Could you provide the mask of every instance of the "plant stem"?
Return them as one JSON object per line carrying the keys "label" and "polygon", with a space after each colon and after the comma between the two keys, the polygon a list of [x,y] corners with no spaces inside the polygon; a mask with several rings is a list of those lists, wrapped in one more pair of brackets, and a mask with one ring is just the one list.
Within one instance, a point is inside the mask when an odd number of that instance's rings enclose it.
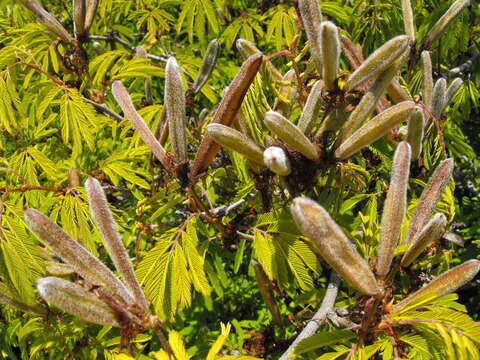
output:
{"label": "plant stem", "polygon": [[297,337],[292,343],[279,360],[287,360],[295,359],[295,356],[291,356],[298,343],[314,335],[317,330],[325,321],[329,312],[333,309],[338,292],[341,278],[334,270],[331,271],[329,282],[326,293],[322,301],[322,303],[319,309]]}

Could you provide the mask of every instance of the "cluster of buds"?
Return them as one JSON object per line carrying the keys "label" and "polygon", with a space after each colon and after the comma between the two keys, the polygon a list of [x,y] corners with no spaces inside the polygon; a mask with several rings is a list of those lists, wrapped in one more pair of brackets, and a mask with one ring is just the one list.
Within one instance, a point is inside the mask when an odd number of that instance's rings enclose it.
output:
{"label": "cluster of buds", "polygon": [[99,182],[93,178],[89,178],[85,185],[87,191],[91,213],[104,241],[105,246],[116,269],[122,278],[120,279],[108,268],[86,249],[67,234],[46,216],[34,209],[26,209],[25,214],[25,219],[32,231],[69,266],[84,280],[78,284],[56,277],[50,277],[42,278],[37,281],[37,288],[40,296],[57,307],[79,318],[92,323],[119,327],[125,337],[131,337],[138,331],[157,328],[160,321],[150,312],[150,305],[136,277],[129,258],[106,200],[105,194]]}
{"label": "cluster of buds", "polygon": [[19,0],[36,18],[42,24],[52,33],[58,37],[64,42],[70,45],[74,50],[71,60],[73,66],[82,73],[88,72],[87,56],[82,47],[82,43],[88,38],[88,33],[92,25],[96,14],[99,0],[72,0],[72,14],[74,29],[73,28],[74,35],[72,36],[59,21],[39,4],[37,0]]}
{"label": "cluster of buds", "polygon": [[[298,227],[304,235],[312,240],[322,258],[352,286],[361,293],[381,299],[385,296],[384,286],[387,275],[392,271],[391,266],[394,256],[394,252],[400,240],[402,224],[406,213],[408,180],[411,157],[411,146],[404,141],[397,146],[392,167],[391,182],[384,205],[381,226],[375,274],[366,261],[355,249],[352,243],[323,207],[311,199],[300,197],[295,198],[291,207],[293,217]],[[445,216],[440,213],[433,214],[437,204],[451,176],[453,169],[453,159],[447,159],[440,163],[433,173],[422,193],[412,216],[404,243],[408,246],[399,263],[399,267],[408,267],[431,244],[441,238],[446,222]],[[468,282],[480,271],[480,260],[470,260],[442,274],[425,286],[394,306],[394,312],[422,296],[441,296],[454,291]]]}
{"label": "cluster of buds", "polygon": [[[320,78],[312,87],[301,114],[296,124],[288,120],[292,105],[299,92],[294,83],[296,76],[293,70],[283,75],[268,61],[264,60],[272,79],[282,84],[274,109],[265,113],[264,122],[271,133],[288,146],[279,146],[267,137],[264,146],[255,143],[252,137],[238,125],[239,130],[231,129],[229,123],[207,125],[207,134],[219,144],[243,155],[251,162],[254,170],[261,165],[282,176],[289,176],[297,165],[289,149],[293,149],[315,164],[323,154],[314,140],[328,131],[339,132],[333,150],[334,158],[342,160],[353,155],[363,148],[389,133],[402,123],[409,123],[399,130],[399,135],[411,145],[412,159],[418,159],[421,153],[424,133],[432,118],[437,120],[463,82],[457,77],[447,89],[445,79],[440,79],[433,85],[430,55],[427,50],[422,52],[423,76],[423,104],[417,104],[404,92],[394,97],[393,91],[399,87],[396,77],[402,65],[414,55],[415,35],[410,0],[402,1],[406,35],[400,35],[388,41],[369,56],[346,80],[342,87],[338,82],[341,49],[338,28],[331,21],[323,21],[320,7],[317,0],[299,0],[298,7],[307,36],[313,64]],[[427,49],[470,2],[463,0],[457,0],[426,36],[420,48]],[[341,94],[345,97],[359,89],[366,89],[354,111],[349,112],[342,108],[343,104],[329,104],[329,96]],[[262,53],[248,40],[239,39],[236,46],[245,57]],[[392,92],[392,97],[398,102],[393,106],[378,111],[378,103],[386,91]],[[315,123],[322,108],[326,110],[321,123]],[[378,114],[368,121],[377,107]]]}

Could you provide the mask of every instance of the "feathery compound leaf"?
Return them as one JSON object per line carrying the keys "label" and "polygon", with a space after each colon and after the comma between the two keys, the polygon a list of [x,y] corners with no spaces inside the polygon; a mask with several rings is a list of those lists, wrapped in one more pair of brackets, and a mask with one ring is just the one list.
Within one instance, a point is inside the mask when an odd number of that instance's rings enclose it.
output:
{"label": "feathery compound leaf", "polygon": [[410,49],[409,43],[409,39],[407,35],[400,35],[388,41],[368,57],[351,75],[345,84],[345,89],[350,90],[354,88],[369,79],[376,77],[384,71],[390,66],[402,55]]}
{"label": "feathery compound leaf", "polygon": [[82,246],[67,235],[59,226],[54,223],[46,216],[34,209],[29,209],[25,210],[25,220],[36,235],[57,253],[63,261],[72,266],[79,275],[94,284],[104,286],[122,301],[127,304],[133,304],[133,299],[131,293],[117,277],[102,263]]}
{"label": "feathery compound leaf", "polygon": [[410,145],[412,149],[412,160],[418,159],[422,150],[422,144],[424,133],[425,116],[425,112],[419,109],[419,111],[414,112],[410,118],[408,122],[408,127],[407,140]]}
{"label": "feathery compound leaf", "polygon": [[304,235],[311,238],[325,261],[335,270],[353,287],[363,294],[375,296],[380,294],[380,290],[374,276],[367,263],[358,253],[353,246],[351,242],[344,234],[340,228],[325,210],[318,204],[312,200],[307,198],[298,197],[293,200],[291,208],[292,215],[298,227]]}
{"label": "feathery compound leaf", "polygon": [[422,73],[422,81],[423,87],[422,91],[423,101],[427,107],[430,112],[432,107],[433,91],[432,65],[430,53],[428,51],[424,51],[421,53]]}
{"label": "feathery compound leaf", "polygon": [[167,62],[165,72],[165,97],[164,101],[166,110],[170,136],[174,158],[174,160],[177,165],[183,163],[187,160],[187,152],[185,136],[186,107],[185,102],[185,97],[182,78],[180,73],[180,69],[174,57],[170,57]]}
{"label": "feathery compound leaf", "polygon": [[426,36],[424,40],[424,47],[429,48],[441,35],[445,30],[456,18],[461,12],[465,8],[470,5],[470,0],[456,0],[444,14],[431,29]]}
{"label": "feathery compound leaf", "polygon": [[259,165],[264,165],[262,148],[256,144],[250,139],[238,131],[227,126],[219,124],[214,123],[207,125],[207,134],[213,138],[217,143],[232,150],[236,151]]}
{"label": "feathery compound leaf", "polygon": [[290,174],[292,170],[290,162],[287,156],[282,148],[273,146],[266,149],[263,153],[263,159],[265,164],[269,169],[277,174],[282,176],[286,176]]}
{"label": "feathery compound leaf", "polygon": [[123,111],[134,127],[139,133],[141,137],[146,144],[152,151],[157,158],[162,164],[166,170],[173,174],[174,171],[173,166],[170,158],[164,149],[147,126],[144,121],[135,109],[129,94],[123,85],[121,81],[117,80],[112,85],[112,92],[115,99]]}
{"label": "feathery compound leaf", "polygon": [[314,161],[318,160],[319,156],[315,147],[297,126],[277,112],[270,111],[265,114],[264,122],[269,129],[282,140],[293,147],[309,159]]}
{"label": "feathery compound leaf", "polygon": [[[320,80],[315,82],[315,83],[312,87],[304,107],[301,115],[298,121],[297,126],[304,134],[308,134],[313,126],[321,107],[323,103],[322,92],[323,85],[323,81]],[[287,117],[289,117],[284,114],[281,114]]]}
{"label": "feathery compound leaf", "polygon": [[99,1],[100,0],[85,0],[86,2],[86,10],[84,28],[87,34],[93,22],[97,9]]}
{"label": "feathery compound leaf", "polygon": [[480,261],[478,260],[472,259],[440,275],[426,285],[409,296],[393,307],[393,312],[398,311],[416,299],[426,296],[431,295],[439,297],[455,291],[462,286],[471,281],[480,270]]}
{"label": "feathery compound leaf", "polygon": [[354,154],[366,146],[372,143],[386,134],[394,127],[402,121],[408,121],[415,111],[419,111],[416,107],[415,101],[405,101],[389,108],[376,116],[371,120],[353,133],[350,137],[343,142],[335,152],[335,158],[344,159]]}
{"label": "feathery compound leaf", "polygon": [[442,116],[443,110],[446,104],[446,98],[447,84],[446,79],[442,78],[437,80],[433,89],[432,102],[431,112],[434,117],[438,119]]}
{"label": "feathery compound leaf", "polygon": [[215,66],[217,58],[220,52],[220,44],[217,39],[213,39],[209,44],[206,50],[203,60],[202,64],[198,72],[194,83],[192,87],[195,94],[197,94],[208,80]]}
{"label": "feathery compound leaf", "polygon": [[317,0],[298,0],[298,7],[306,34],[309,41],[309,45],[311,56],[318,73],[322,75],[322,62],[320,34],[320,25],[322,21],[322,16],[320,6]]}
{"label": "feathery compound leaf", "polygon": [[340,43],[337,26],[333,23],[329,21],[323,21],[320,26],[320,33],[322,64],[322,74],[326,89],[331,91],[335,89],[335,81],[337,76],[340,54]]}
{"label": "feathery compound leaf", "polygon": [[65,280],[53,277],[42,278],[37,281],[37,288],[40,296],[57,307],[79,318],[92,323],[120,327],[120,324],[115,313],[109,307],[93,294],[82,287],[78,285]]}
{"label": "feathery compound leaf", "polygon": [[339,143],[343,142],[357,130],[373,112],[380,98],[391,83],[405,59],[403,55],[401,58],[379,75],[375,82],[368,91],[362,98],[359,104],[355,108],[343,126],[341,134],[339,137]]}
{"label": "feathery compound leaf", "polygon": [[403,141],[397,146],[393,159],[390,185],[385,202],[383,210],[381,225],[379,246],[377,262],[377,275],[381,277],[385,277],[389,271],[395,250],[400,236],[403,220],[406,212],[407,192],[411,154],[410,146],[407,142]]}
{"label": "feathery compound leaf", "polygon": [[425,226],[419,234],[413,239],[411,244],[405,253],[401,261],[401,266],[406,267],[410,265],[426,248],[430,244],[435,241],[438,240],[445,225],[447,221],[446,216],[438,212]]}
{"label": "feathery compound leaf", "polygon": [[453,171],[454,162],[452,158],[450,158],[443,161],[438,165],[422,193],[415,209],[415,211],[410,221],[409,228],[406,236],[405,243],[408,244],[413,240],[415,236],[425,225],[431,216],[436,207],[437,203],[447,184]]}
{"label": "feathery compound leaf", "polygon": [[100,184],[96,179],[89,177],[85,184],[88,196],[91,213],[101,233],[108,252],[116,268],[122,277],[127,286],[132,293],[137,303],[142,308],[144,312],[148,312],[149,304],[141,288],[131,265],[130,259],[127,253],[117,228],[115,221],[112,216],[103,190]]}
{"label": "feathery compound leaf", "polygon": [[415,40],[415,36],[414,21],[412,8],[410,0],[401,0],[402,9],[405,32],[408,36],[410,40]]}
{"label": "feathery compound leaf", "polygon": [[61,38],[63,40],[69,43],[73,43],[75,41],[58,20],[48,12],[35,0],[19,0],[28,10],[34,14],[38,21],[46,27],[50,31]]}
{"label": "feathery compound leaf", "polygon": [[73,0],[73,10],[74,30],[75,36],[78,40],[84,33],[85,29],[85,27],[86,5],[85,0]]}
{"label": "feathery compound leaf", "polygon": [[451,101],[453,97],[456,93],[460,87],[463,83],[463,81],[462,79],[457,77],[457,78],[454,79],[448,88],[446,93],[445,100],[445,106],[447,106]]}
{"label": "feathery compound leaf", "polygon": [[[263,57],[263,53],[257,53],[252,55],[245,61],[223,97],[218,108],[215,113],[212,123],[218,123],[226,126],[230,126],[239,110],[244,98],[260,67]],[[219,150],[219,146],[210,136],[206,135],[203,138],[196,155],[191,172],[191,180],[195,181],[196,176],[207,168]]]}

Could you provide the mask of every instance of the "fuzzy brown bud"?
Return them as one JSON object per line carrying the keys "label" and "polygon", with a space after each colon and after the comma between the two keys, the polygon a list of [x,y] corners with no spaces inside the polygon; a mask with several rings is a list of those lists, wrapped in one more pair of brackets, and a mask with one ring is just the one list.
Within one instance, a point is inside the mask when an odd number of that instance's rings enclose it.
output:
{"label": "fuzzy brown bud", "polygon": [[333,91],[336,87],[336,81],[338,70],[340,55],[340,43],[337,26],[333,23],[329,21],[323,21],[320,26],[321,55],[322,57],[322,75],[326,90]]}
{"label": "fuzzy brown bud", "polygon": [[322,21],[322,15],[318,0],[298,0],[298,7],[304,28],[308,38],[310,51],[312,59],[318,74],[322,74],[322,59],[321,50],[320,29],[320,25]]}
{"label": "fuzzy brown bud", "polygon": [[399,241],[403,220],[406,212],[407,194],[411,154],[411,150],[410,146],[407,142],[403,141],[397,146],[393,159],[390,185],[384,205],[381,223],[380,237],[377,264],[377,275],[382,278],[386,276],[389,271],[395,249]]}
{"label": "fuzzy brown bud", "polygon": [[77,273],[85,279],[94,284],[103,286],[117,296],[122,301],[127,304],[133,304],[133,298],[130,292],[125,286],[109,269],[87,250],[62,230],[59,226],[54,223],[46,216],[34,209],[27,209],[25,212],[25,219],[32,231],[56,253],[63,261],[72,266]]}
{"label": "fuzzy brown bud", "polygon": [[447,221],[446,216],[438,212],[425,226],[422,230],[413,240],[410,246],[405,253],[401,261],[401,266],[406,267],[410,265],[427,247],[429,245],[439,239],[441,235],[443,228]]}
{"label": "fuzzy brown bud", "polygon": [[407,141],[408,141],[412,149],[412,160],[416,160],[420,156],[422,149],[422,145],[424,133],[425,116],[423,109],[419,108],[412,115],[409,120],[408,123]]}
{"label": "fuzzy brown bud", "polygon": [[445,30],[457,17],[466,7],[470,5],[470,0],[456,0],[450,7],[435,24],[430,30],[424,39],[424,43],[426,48],[430,47],[441,35]]}
{"label": "fuzzy brown bud", "polygon": [[174,173],[174,171],[171,159],[166,152],[160,143],[155,137],[144,121],[135,109],[129,94],[121,81],[117,80],[112,85],[112,93],[115,99],[124,112],[125,116],[129,119],[133,126],[138,132],[140,136],[145,143],[152,151],[155,156],[169,173]]}
{"label": "fuzzy brown bud", "polygon": [[321,107],[323,103],[322,92],[323,85],[323,81],[320,80],[315,82],[315,83],[312,87],[298,122],[297,126],[304,134],[308,134],[311,130],[318,115]]}
{"label": "fuzzy brown bud", "polygon": [[345,89],[349,91],[369,79],[377,77],[379,75],[389,67],[401,56],[410,49],[408,36],[404,35],[400,35],[388,41],[383,45],[372,53],[350,76],[345,84]]}
{"label": "fuzzy brown bud", "polygon": [[103,238],[107,250],[115,266],[128,288],[134,296],[135,300],[142,308],[144,312],[148,312],[149,304],[139,284],[132,267],[131,262],[120,235],[118,231],[117,225],[110,211],[104,191],[100,184],[96,179],[89,177],[85,183],[85,187],[87,192],[91,214]]}
{"label": "fuzzy brown bud", "polygon": [[340,159],[344,159],[354,154],[360,150],[388,133],[390,130],[403,121],[407,121],[415,111],[416,104],[412,101],[404,101],[387,109],[376,116],[356,131],[338,147],[335,153],[335,156]]}
{"label": "fuzzy brown bud", "polygon": [[318,160],[319,156],[314,146],[298,127],[280,114],[273,111],[270,111],[265,114],[264,122],[269,129],[282,140],[293,147],[310,160]]}
{"label": "fuzzy brown bud", "polygon": [[177,165],[183,163],[187,160],[187,152],[185,136],[186,107],[183,83],[179,67],[174,57],[170,57],[167,61],[165,72],[165,85],[164,102],[167,113],[167,117],[174,161]]}
{"label": "fuzzy brown bud", "polygon": [[220,52],[220,44],[217,39],[213,39],[209,44],[207,48],[201,65],[198,71],[197,76],[192,87],[195,94],[197,94],[201,89],[207,81],[211,75],[215,66],[217,58]]}
{"label": "fuzzy brown bud", "polygon": [[76,284],[54,277],[41,278],[37,282],[37,288],[40,296],[57,307],[79,318],[92,323],[103,325],[108,325],[118,327],[120,326],[117,316],[109,307],[93,294],[82,287]]}
{"label": "fuzzy brown bud", "polygon": [[472,259],[440,275],[429,283],[409,296],[393,307],[393,312],[397,312],[416,299],[430,295],[440,297],[453,292],[473,279],[480,270],[480,261],[478,260]]}
{"label": "fuzzy brown bud", "polygon": [[454,162],[452,158],[450,158],[443,161],[438,165],[424,189],[421,195],[411,219],[405,241],[406,245],[411,242],[419,231],[424,228],[425,225],[430,218],[434,211],[442,193],[447,185],[449,181],[453,171]]}
{"label": "fuzzy brown bud", "polygon": [[250,139],[240,132],[222,124],[212,123],[207,126],[207,132],[218,144],[240,153],[250,160],[260,165],[264,165],[263,158],[263,149],[261,148]]}
{"label": "fuzzy brown bud", "polygon": [[298,227],[304,235],[312,240],[323,259],[349,283],[353,287],[363,294],[368,295],[375,296],[379,295],[380,290],[373,274],[366,261],[358,253],[351,242],[336,223],[324,209],[324,208],[309,198],[298,197],[293,200],[291,208],[292,215]]}

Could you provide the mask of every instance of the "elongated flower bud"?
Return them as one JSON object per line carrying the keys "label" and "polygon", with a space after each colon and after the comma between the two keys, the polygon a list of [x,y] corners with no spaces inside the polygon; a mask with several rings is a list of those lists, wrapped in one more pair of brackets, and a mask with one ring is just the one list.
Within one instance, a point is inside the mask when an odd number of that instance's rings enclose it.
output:
{"label": "elongated flower bud", "polygon": [[46,216],[34,209],[29,209],[25,210],[25,219],[31,229],[44,242],[65,262],[73,267],[76,272],[85,279],[94,284],[104,286],[126,304],[133,304],[133,299],[131,293],[124,285],[109,269],[87,250],[62,230],[59,226],[54,223]]}
{"label": "elongated flower bud", "polygon": [[99,1],[100,0],[85,0],[86,2],[86,11],[84,28],[86,33],[88,32],[92,24],[95,17]]}
{"label": "elongated flower bud", "polygon": [[273,323],[278,326],[282,326],[282,320],[280,311],[276,302],[273,296],[271,289],[269,285],[269,280],[267,276],[260,263],[252,258],[252,264],[255,272],[255,276],[260,290],[261,295],[268,309],[272,315]]}
{"label": "elongated flower bud", "polygon": [[427,247],[429,245],[439,239],[441,235],[443,228],[447,221],[446,216],[438,212],[425,226],[422,230],[413,240],[410,246],[405,253],[401,261],[401,266],[406,267],[410,265]]}
{"label": "elongated flower bud", "polygon": [[270,111],[265,114],[264,122],[269,129],[282,140],[293,147],[310,160],[318,160],[319,156],[314,146],[298,127],[280,114],[273,111]]}
{"label": "elongated flower bud", "polygon": [[[261,50],[256,47],[253,43],[245,39],[239,38],[236,42],[236,48],[241,54],[244,58],[248,58],[250,56],[261,52]],[[265,63],[274,81],[282,81],[283,76],[279,71],[270,61],[266,61]]]}
{"label": "elongated flower bud", "polygon": [[86,5],[85,0],[72,0],[73,15],[74,25],[74,30],[75,36],[78,40],[84,34],[84,30],[86,10]]}
{"label": "elongated flower bud", "polygon": [[420,230],[424,228],[425,225],[433,213],[440,198],[440,197],[448,183],[453,171],[454,162],[452,158],[450,158],[443,161],[438,165],[424,189],[419,199],[413,215],[410,221],[409,228],[406,236],[405,243],[409,244]]}
{"label": "elongated flower bud", "polygon": [[402,9],[405,32],[408,36],[410,40],[415,40],[415,33],[414,24],[413,13],[410,0],[401,0]]}
{"label": "elongated flower bud", "polygon": [[250,160],[260,165],[264,165],[263,158],[263,150],[250,139],[238,131],[227,126],[220,124],[212,123],[207,126],[207,133],[219,144],[230,149],[238,152],[246,157]]}
{"label": "elongated flower bud", "polygon": [[312,87],[306,102],[299,120],[297,126],[304,134],[308,134],[311,130],[317,117],[321,107],[323,103],[322,92],[323,85],[323,81],[319,80]]}
{"label": "elongated flower bud", "polygon": [[412,294],[393,307],[393,312],[399,311],[414,300],[429,295],[440,297],[453,292],[473,279],[480,270],[480,261],[478,260],[472,259],[440,275],[425,286]]}
{"label": "elongated flower bud", "polygon": [[323,21],[320,26],[321,55],[322,57],[322,74],[326,89],[330,91],[334,90],[336,86],[335,81],[337,77],[340,54],[340,43],[337,26],[333,23],[329,21]]}
{"label": "elongated flower bud", "polygon": [[194,83],[192,87],[195,94],[199,92],[209,78],[215,66],[217,58],[220,52],[220,44],[217,39],[213,39],[209,44],[207,48],[201,65]]}
{"label": "elongated flower bud", "polygon": [[354,154],[358,151],[385,135],[394,127],[402,121],[407,121],[416,110],[416,104],[412,101],[405,101],[389,108],[376,116],[356,131],[347,139],[342,143],[335,153],[335,158],[344,159]]}
{"label": "elongated flower bud", "polygon": [[41,278],[37,282],[37,288],[40,296],[57,307],[79,318],[91,323],[121,327],[116,314],[113,311],[113,310],[93,294],[77,284],[54,277]]}
{"label": "elongated flower bud", "polygon": [[447,83],[444,78],[439,78],[436,83],[433,90],[432,105],[431,111],[433,116],[438,119],[442,116],[443,110],[446,104],[446,99]]}
{"label": "elongated flower bud", "polygon": [[445,106],[447,106],[451,101],[453,97],[459,89],[463,83],[463,80],[460,78],[455,78],[452,82],[448,88],[446,93]]}
{"label": "elongated flower bud", "polygon": [[322,64],[320,32],[320,26],[322,19],[321,9],[317,0],[298,0],[298,7],[308,40],[311,56],[318,73],[322,75]]}
{"label": "elongated flower bud", "polygon": [[[274,109],[281,114],[287,118],[290,116],[290,115],[294,100],[297,94],[296,77],[295,72],[292,68],[283,76],[281,80],[281,84],[278,91],[279,95],[275,102]],[[307,98],[307,103],[304,108],[307,107],[308,100]]]}
{"label": "elongated flower bud", "polygon": [[408,36],[404,35],[400,35],[390,40],[372,53],[351,75],[345,84],[345,89],[350,90],[367,80],[376,77],[384,71],[390,66],[402,55],[410,49]]}
{"label": "elongated flower bud", "polygon": [[430,112],[432,108],[433,90],[432,65],[430,53],[428,51],[424,51],[421,53],[422,73],[422,80],[423,88],[422,93],[423,101],[427,107]]}
{"label": "elongated flower bud", "polygon": [[423,110],[419,109],[419,111],[414,112],[410,118],[408,124],[408,131],[407,140],[410,145],[412,149],[412,160],[416,160],[420,156],[422,149],[422,145],[424,133],[425,116]]}
{"label": "elongated flower bud", "polygon": [[282,148],[273,146],[266,149],[263,154],[264,163],[269,169],[279,175],[284,176],[288,176],[292,171],[290,161]]}
{"label": "elongated flower bud", "polygon": [[[153,105],[152,88],[152,80],[150,77],[146,77],[144,80],[145,103],[145,104],[149,105]],[[135,50],[135,57],[138,58],[143,59],[147,59],[147,53],[143,46],[137,46]]]}
{"label": "elongated flower bud", "polygon": [[390,185],[384,205],[381,223],[380,237],[377,264],[377,275],[382,278],[389,272],[395,249],[399,241],[403,220],[406,212],[407,194],[411,154],[410,146],[407,142],[403,141],[398,145],[393,158],[391,178]]}
{"label": "elongated flower bud", "polygon": [[185,136],[186,106],[185,99],[185,95],[183,87],[183,83],[179,68],[174,57],[170,57],[167,62],[165,73],[165,97],[164,101],[166,109],[170,136],[175,163],[178,164],[184,163],[187,159],[187,152]]}
{"label": "elongated flower bud", "polygon": [[118,80],[113,82],[112,87],[112,93],[115,99],[123,111],[125,115],[130,121],[145,143],[152,151],[155,156],[165,168],[165,169],[171,173],[175,172],[170,158],[162,146],[145,123],[144,121],[135,109],[129,94],[122,82]]}
{"label": "elongated flower bud", "polygon": [[[143,80],[143,85],[145,89],[145,102],[143,102],[147,105],[152,105],[153,103],[152,90],[152,78],[148,77],[144,79]],[[140,45],[135,48],[135,57],[139,59],[146,59],[147,57],[147,52],[146,52],[144,47]]]}
{"label": "elongated flower bud", "polygon": [[309,198],[298,197],[293,200],[291,211],[296,224],[303,234],[314,242],[322,258],[352,286],[363,294],[368,295],[375,296],[379,294],[380,290],[373,274],[366,261],[357,252],[350,241],[324,208]]}
{"label": "elongated flower bud", "polygon": [[[339,137],[339,143],[343,142],[357,130],[368,118],[374,111],[378,101],[394,78],[398,71],[403,61],[398,61],[388,68],[377,78],[375,82],[365,95],[361,98],[360,102],[352,112],[343,126],[342,131]],[[403,60],[402,56],[401,60]]]}
{"label": "elongated flower bud", "polygon": [[470,5],[470,0],[456,0],[444,14],[431,29],[426,36],[424,40],[425,47],[428,48],[438,39],[445,30],[456,18],[466,7]]}
{"label": "elongated flower bud", "polygon": [[67,31],[59,21],[42,7],[36,0],[19,0],[37,19],[44,26],[50,31],[59,37],[64,41],[69,43],[73,43],[74,39]]}
{"label": "elongated flower bud", "polygon": [[133,295],[138,305],[140,305],[145,312],[148,312],[149,304],[139,284],[132,267],[131,262],[124,245],[118,230],[117,225],[111,213],[103,190],[100,184],[96,179],[89,177],[85,183],[91,214],[103,238],[107,250],[116,268],[130,291]]}
{"label": "elongated flower bud", "polygon": [[[258,53],[251,56],[245,61],[223,97],[212,121],[214,123],[219,123],[227,126],[231,125],[240,107],[250,85],[253,81],[262,63],[263,57],[263,53]],[[219,145],[208,135],[203,138],[196,155],[191,171],[190,178],[194,182],[198,175],[207,168],[219,150]]]}

